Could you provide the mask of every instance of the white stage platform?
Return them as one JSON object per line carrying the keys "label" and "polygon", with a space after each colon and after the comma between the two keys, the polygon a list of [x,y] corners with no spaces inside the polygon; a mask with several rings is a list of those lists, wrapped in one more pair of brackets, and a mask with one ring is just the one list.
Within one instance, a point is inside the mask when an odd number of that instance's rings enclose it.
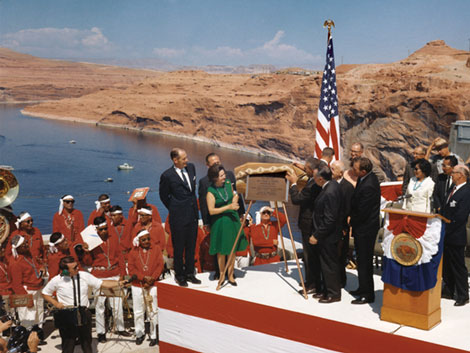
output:
{"label": "white stage platform", "polygon": [[357,352],[380,352],[384,353],[411,352],[461,352],[470,350],[470,305],[454,308],[452,300],[441,300],[442,322],[428,332],[380,320],[383,284],[379,276],[375,276],[376,302],[368,305],[353,305],[349,303],[354,299],[347,291],[357,288],[356,270],[349,271],[347,288],[343,290],[341,303],[321,304],[311,297],[307,300],[297,293],[299,277],[294,261],[289,261],[289,274],[285,273],[284,263],[279,263],[248,268],[244,271],[236,270],[238,287],[226,284],[220,291],[216,291],[217,281],[209,281],[209,273],[197,274],[202,281],[201,285],[189,284],[188,288],[178,287],[172,277],[158,283],[159,328],[160,348],[161,352]]}

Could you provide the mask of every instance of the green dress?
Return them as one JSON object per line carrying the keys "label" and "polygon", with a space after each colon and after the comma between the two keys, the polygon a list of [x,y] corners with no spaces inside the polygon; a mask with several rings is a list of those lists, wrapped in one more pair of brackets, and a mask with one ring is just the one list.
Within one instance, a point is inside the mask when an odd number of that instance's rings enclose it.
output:
{"label": "green dress", "polygon": [[[241,225],[237,211],[233,210],[227,210],[222,213],[215,215],[211,215],[211,220],[210,247],[209,251],[210,255],[218,254],[229,255],[231,251]],[[215,208],[219,208],[231,203],[233,198],[232,188],[229,180],[226,180],[223,187],[216,187],[212,184],[207,190],[215,197]],[[237,245],[235,251],[245,250],[248,244],[243,230]]]}

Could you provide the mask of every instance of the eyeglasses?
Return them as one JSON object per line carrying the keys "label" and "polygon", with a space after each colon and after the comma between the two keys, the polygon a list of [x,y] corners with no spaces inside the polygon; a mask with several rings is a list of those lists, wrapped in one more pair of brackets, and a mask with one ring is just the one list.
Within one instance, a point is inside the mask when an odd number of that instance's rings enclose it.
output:
{"label": "eyeglasses", "polygon": [[269,214],[270,216],[271,212],[269,211],[264,211],[260,214]]}
{"label": "eyeglasses", "polygon": [[67,203],[73,203],[76,201],[72,200],[65,200],[62,202]]}
{"label": "eyeglasses", "polygon": [[26,223],[33,223],[33,220],[31,219],[29,219],[22,222]]}

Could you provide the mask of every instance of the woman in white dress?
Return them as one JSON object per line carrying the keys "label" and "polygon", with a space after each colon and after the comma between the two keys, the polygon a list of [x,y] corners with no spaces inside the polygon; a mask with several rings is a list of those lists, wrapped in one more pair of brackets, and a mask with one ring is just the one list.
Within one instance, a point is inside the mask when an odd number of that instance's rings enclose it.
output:
{"label": "woman in white dress", "polygon": [[407,195],[411,195],[405,201],[404,208],[408,210],[431,213],[431,203],[434,187],[434,183],[430,177],[431,171],[431,165],[426,159],[418,159],[412,163],[415,176],[411,178],[407,190]]}

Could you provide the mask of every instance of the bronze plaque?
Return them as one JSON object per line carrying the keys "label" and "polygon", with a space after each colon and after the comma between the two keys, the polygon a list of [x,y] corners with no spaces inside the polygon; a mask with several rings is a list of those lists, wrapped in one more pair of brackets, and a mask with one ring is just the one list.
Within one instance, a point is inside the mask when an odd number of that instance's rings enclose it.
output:
{"label": "bronze plaque", "polygon": [[422,255],[422,245],[411,235],[406,233],[402,233],[394,237],[392,241],[391,248],[392,255],[395,260],[400,264],[404,266],[412,266],[418,262]]}
{"label": "bronze plaque", "polygon": [[288,202],[288,184],[285,178],[275,175],[271,174],[269,175],[248,175],[246,185],[245,199],[249,201],[271,201]]}

